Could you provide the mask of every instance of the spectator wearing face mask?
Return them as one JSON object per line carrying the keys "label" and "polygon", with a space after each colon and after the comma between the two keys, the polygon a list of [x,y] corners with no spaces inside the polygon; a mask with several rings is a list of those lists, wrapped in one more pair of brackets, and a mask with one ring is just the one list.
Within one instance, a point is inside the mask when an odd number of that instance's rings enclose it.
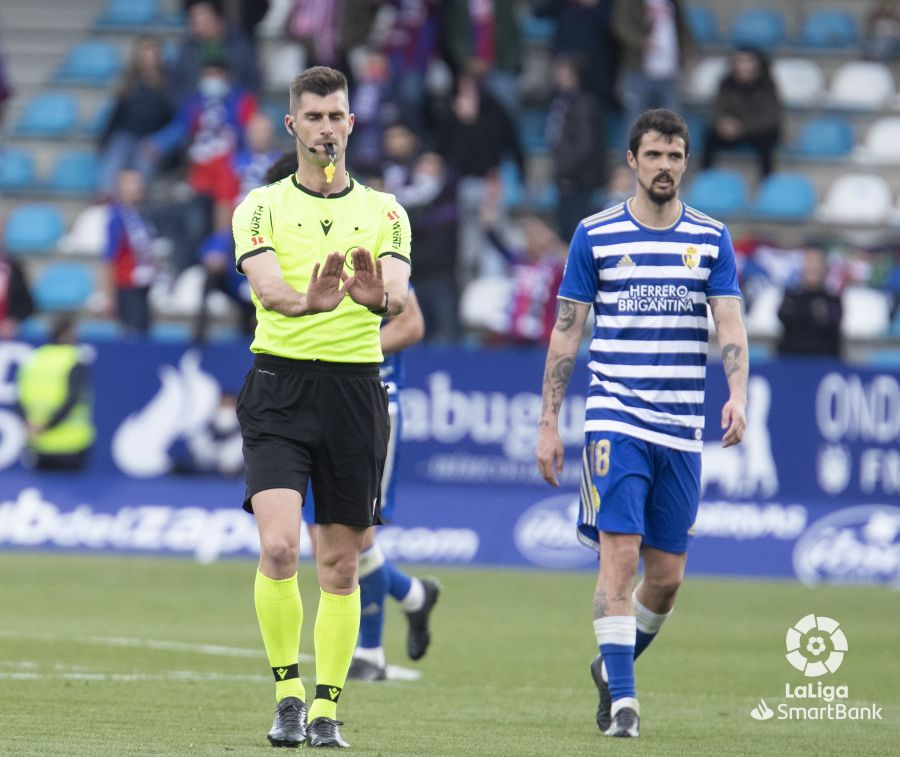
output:
{"label": "spectator wearing face mask", "polygon": [[176,103],[179,104],[192,95],[196,90],[205,62],[214,59],[228,60],[233,80],[238,88],[251,92],[259,91],[262,83],[254,50],[249,38],[236,27],[229,25],[223,17],[221,0],[190,0],[187,4],[188,33],[179,46],[177,52],[168,69],[167,77],[171,85]]}
{"label": "spectator wearing face mask", "polygon": [[232,211],[240,194],[240,183],[234,168],[234,157],[243,146],[245,128],[257,110],[257,97],[232,83],[225,60],[213,59],[204,65],[197,89],[180,107],[173,121],[142,143],[142,153],[151,160],[187,147],[188,165],[188,183],[197,194],[210,197],[214,204],[214,229],[229,228]]}

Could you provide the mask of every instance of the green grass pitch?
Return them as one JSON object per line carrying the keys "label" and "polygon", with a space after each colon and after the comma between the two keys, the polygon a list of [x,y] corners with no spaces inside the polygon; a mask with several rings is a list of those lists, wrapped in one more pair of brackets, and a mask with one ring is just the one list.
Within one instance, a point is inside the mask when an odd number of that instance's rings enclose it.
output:
{"label": "green grass pitch", "polygon": [[[347,685],[339,710],[345,737],[360,755],[669,755],[841,755],[900,755],[900,595],[887,589],[846,587],[811,590],[792,583],[711,580],[689,576],[672,619],[636,667],[643,733],[637,741],[603,738],[593,722],[597,697],[587,669],[595,650],[591,624],[592,574],[433,568],[446,589],[434,615],[434,644],[418,665],[404,659],[404,620],[394,604],[389,611],[386,644],[389,662],[422,671],[421,680]],[[258,635],[251,596],[254,565],[246,560],[200,565],[180,560],[15,553],[0,553],[0,755],[271,755],[265,736],[273,710],[273,687]],[[850,644],[842,668],[827,682],[848,684],[852,703],[876,703],[883,708],[883,722],[754,721],[749,713],[761,697],[773,708],[784,699],[784,684],[805,681],[783,658],[786,628],[811,611],[839,619]],[[310,567],[300,569],[306,621],[301,651],[310,654],[317,592]],[[312,664],[300,664],[309,685]]]}

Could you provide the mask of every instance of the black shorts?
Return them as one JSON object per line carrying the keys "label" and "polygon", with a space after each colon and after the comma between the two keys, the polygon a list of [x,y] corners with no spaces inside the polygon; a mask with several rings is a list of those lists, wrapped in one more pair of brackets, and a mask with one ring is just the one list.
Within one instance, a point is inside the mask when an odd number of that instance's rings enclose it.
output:
{"label": "black shorts", "polygon": [[252,513],[251,497],[261,491],[277,488],[294,489],[305,498],[310,479],[315,503],[315,522],[321,524],[338,523],[359,528],[380,524],[380,491],[389,435],[388,395],[379,377],[378,364],[352,364],[294,360],[258,353],[237,401],[237,413],[242,433],[246,483],[244,509]]}

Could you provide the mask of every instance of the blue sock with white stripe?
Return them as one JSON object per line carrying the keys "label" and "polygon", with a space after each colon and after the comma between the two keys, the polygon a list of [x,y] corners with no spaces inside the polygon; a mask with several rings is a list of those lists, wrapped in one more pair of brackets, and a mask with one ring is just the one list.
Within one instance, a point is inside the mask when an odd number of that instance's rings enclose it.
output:
{"label": "blue sock with white stripe", "polygon": [[387,589],[389,594],[400,603],[409,595],[412,584],[412,579],[401,571],[390,561],[386,561],[384,566],[387,577],[388,586]]}
{"label": "blue sock with white stripe", "polygon": [[633,605],[636,619],[636,639],[634,657],[638,657],[654,639],[671,612],[662,614],[654,613],[638,601],[636,590],[632,596]]}
{"label": "blue sock with white stripe", "polygon": [[383,555],[377,544],[360,553],[359,562],[359,578],[361,613],[359,635],[357,645],[363,649],[381,649],[384,620],[384,605],[387,592],[387,578]]}
{"label": "blue sock with white stripe", "polygon": [[611,697],[614,702],[619,699],[636,697],[634,666],[636,631],[636,620],[634,616],[608,616],[594,620],[595,635],[606,670]]}

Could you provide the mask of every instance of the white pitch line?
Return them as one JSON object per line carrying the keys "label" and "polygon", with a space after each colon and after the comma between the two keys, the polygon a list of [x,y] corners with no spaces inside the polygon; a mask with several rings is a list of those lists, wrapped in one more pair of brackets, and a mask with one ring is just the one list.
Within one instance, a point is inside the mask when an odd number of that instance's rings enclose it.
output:
{"label": "white pitch line", "polygon": [[[264,654],[262,649],[223,646],[219,645],[197,644],[165,640],[156,640],[126,637],[82,637],[64,636],[57,634],[21,634],[0,630],[0,637],[29,639],[52,643],[62,641],[113,647],[152,649],[158,651],[166,651],[229,657],[262,658]],[[387,677],[389,681],[415,681],[421,679],[421,671],[394,665],[387,665]],[[71,679],[75,680],[173,680],[170,678],[123,678],[115,676],[143,675],[145,674],[95,674],[89,673],[88,676],[108,676],[105,678]],[[0,673],[0,679],[7,678],[25,679],[37,677],[46,677],[47,674],[22,672],[11,674]],[[222,678],[198,678],[201,676],[226,674],[193,674],[188,671],[185,675],[195,675],[194,680],[259,680],[255,675],[244,679],[233,676]],[[26,662],[20,663],[0,661],[0,667],[9,667],[18,665],[22,668],[36,668],[36,663]],[[299,662],[304,663],[314,662],[314,656],[306,654],[299,654]],[[58,674],[70,678],[78,674],[74,672]]]}
{"label": "white pitch line", "polygon": [[[263,647],[255,648],[232,647],[220,645],[198,644],[165,640],[158,640],[124,637],[100,637],[96,636],[82,637],[65,636],[57,634],[20,634],[0,630],[0,637],[29,639],[55,643],[61,641],[116,647],[128,647],[206,655],[235,657],[258,658],[264,657]],[[301,653],[299,662],[312,662],[313,656]]]}
{"label": "white pitch line", "polygon": [[267,682],[271,680],[270,676],[245,674],[201,673],[190,671],[173,671],[159,674],[137,673],[100,673],[78,672],[60,672],[48,673],[29,671],[20,672],[0,672],[0,680],[62,680],[104,682],[172,681],[211,682]]}
{"label": "white pitch line", "polygon": [[[62,672],[64,671],[44,672],[32,670],[21,670],[10,672],[0,671],[0,680],[16,680],[21,681],[36,680],[60,680],[102,682],[146,682],[150,681],[183,682],[268,682],[272,679],[268,675],[210,673],[203,673],[192,671],[173,671],[157,674],[136,672],[130,673],[98,673],[83,671]],[[401,682],[420,680],[421,672],[396,666],[388,666],[388,680]],[[308,680],[313,680],[313,676],[303,676]]]}

